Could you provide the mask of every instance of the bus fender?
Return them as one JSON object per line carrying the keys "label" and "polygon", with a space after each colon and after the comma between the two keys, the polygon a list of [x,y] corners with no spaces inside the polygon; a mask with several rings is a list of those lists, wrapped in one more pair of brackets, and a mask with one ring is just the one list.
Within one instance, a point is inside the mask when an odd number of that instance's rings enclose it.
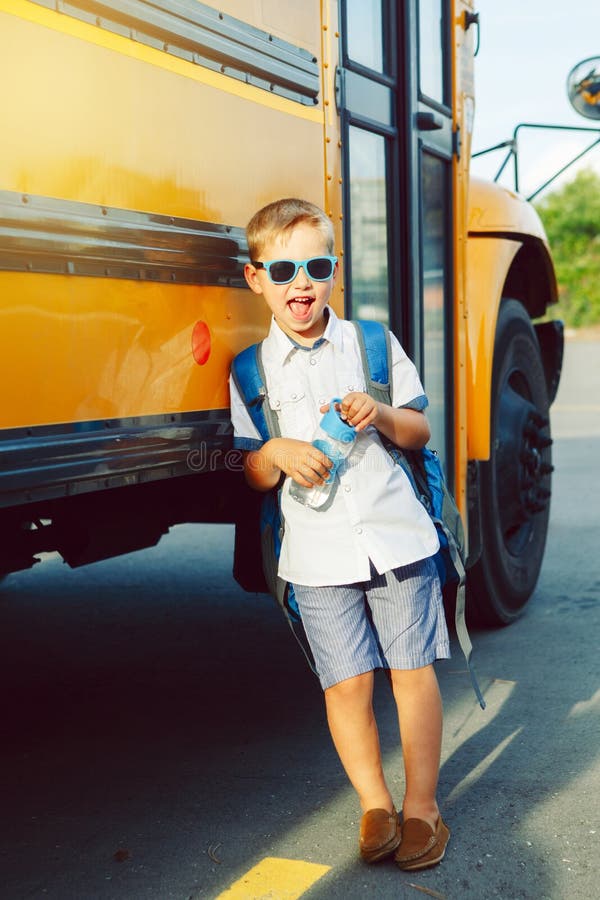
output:
{"label": "bus fender", "polygon": [[[558,293],[555,274],[543,226],[535,209],[520,196],[500,186],[473,179],[470,190],[469,232],[467,246],[467,407],[468,459],[489,459],[491,396],[494,344],[498,309],[503,298],[512,298],[520,301],[532,319],[544,316],[548,306],[557,301]],[[536,326],[550,402],[554,399],[559,381],[562,362],[562,323],[556,322]]]}

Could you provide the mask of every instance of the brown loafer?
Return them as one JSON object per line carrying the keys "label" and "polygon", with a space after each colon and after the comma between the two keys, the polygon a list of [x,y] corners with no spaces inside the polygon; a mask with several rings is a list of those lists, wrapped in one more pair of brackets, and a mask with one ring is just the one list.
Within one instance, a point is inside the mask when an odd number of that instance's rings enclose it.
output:
{"label": "brown loafer", "polygon": [[359,848],[362,859],[369,863],[376,862],[392,854],[400,844],[401,836],[401,831],[397,813],[394,808],[391,813],[384,809],[370,809],[362,816],[360,830]]}
{"label": "brown loafer", "polygon": [[420,819],[412,818],[405,821],[402,826],[402,838],[394,858],[399,867],[404,870],[417,870],[427,868],[437,864],[443,859],[450,833],[440,815],[435,832],[428,823]]}

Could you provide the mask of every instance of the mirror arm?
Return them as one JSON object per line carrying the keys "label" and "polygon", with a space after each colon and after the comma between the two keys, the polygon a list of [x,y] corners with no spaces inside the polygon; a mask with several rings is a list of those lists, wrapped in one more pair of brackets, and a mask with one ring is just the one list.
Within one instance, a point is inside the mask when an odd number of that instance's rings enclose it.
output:
{"label": "mirror arm", "polygon": [[576,162],[580,159],[596,146],[600,145],[600,136],[595,141],[574,157],[566,164],[561,168],[549,179],[545,182],[533,193],[527,197],[527,201],[531,201],[540,193]]}

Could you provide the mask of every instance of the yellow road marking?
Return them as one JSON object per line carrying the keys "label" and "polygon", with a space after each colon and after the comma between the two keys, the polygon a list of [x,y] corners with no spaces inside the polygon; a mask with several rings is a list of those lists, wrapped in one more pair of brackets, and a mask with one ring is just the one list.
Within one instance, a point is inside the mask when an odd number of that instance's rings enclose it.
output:
{"label": "yellow road marking", "polygon": [[217,900],[297,900],[317,881],[329,871],[331,867],[302,861],[267,857],[247,872],[224,892],[217,896]]}

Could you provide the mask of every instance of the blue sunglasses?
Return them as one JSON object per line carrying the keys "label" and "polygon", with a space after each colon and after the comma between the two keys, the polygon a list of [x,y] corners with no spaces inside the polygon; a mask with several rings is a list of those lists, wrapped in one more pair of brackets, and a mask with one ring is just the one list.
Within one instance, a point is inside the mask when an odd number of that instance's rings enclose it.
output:
{"label": "blue sunglasses", "polygon": [[303,268],[311,280],[320,282],[329,280],[333,275],[334,269],[338,258],[334,256],[319,256],[301,260],[292,260],[284,259],[261,262],[252,260],[252,265],[259,269],[264,269],[272,283],[279,285],[290,283],[295,279],[299,269]]}

